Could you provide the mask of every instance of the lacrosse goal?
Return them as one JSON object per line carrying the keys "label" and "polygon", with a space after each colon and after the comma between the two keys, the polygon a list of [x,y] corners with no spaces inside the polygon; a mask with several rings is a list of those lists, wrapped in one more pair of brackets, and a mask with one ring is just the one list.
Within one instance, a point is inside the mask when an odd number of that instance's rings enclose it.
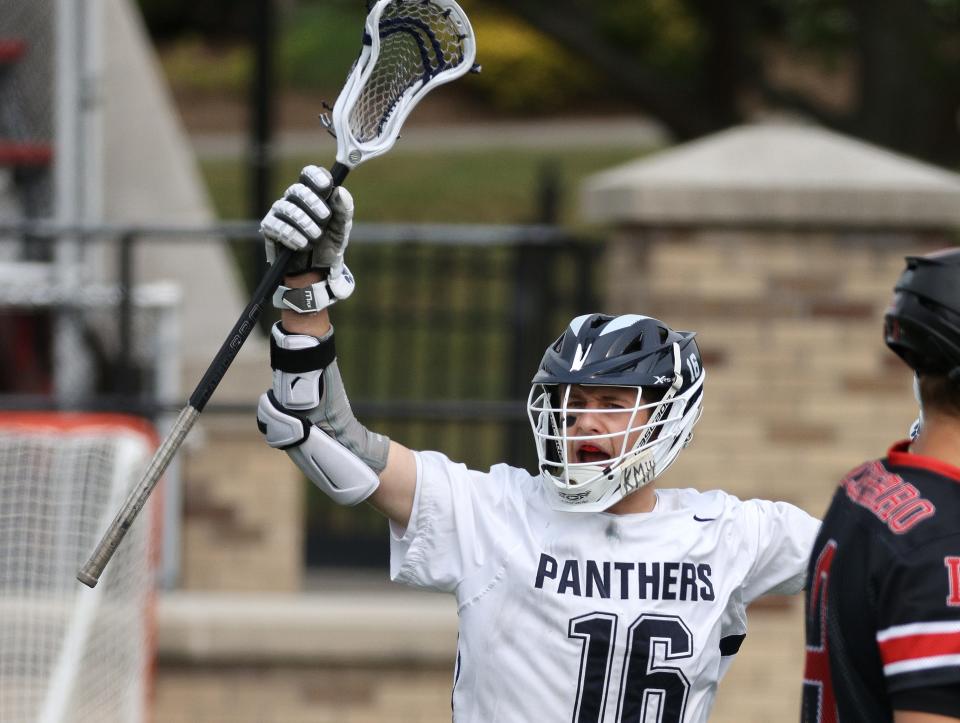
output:
{"label": "lacrosse goal", "polygon": [[0,413],[0,698],[0,721],[129,723],[145,720],[153,659],[153,592],[159,524],[159,496],[154,496],[149,509],[136,522],[97,589],[85,588],[74,575],[151,457],[157,442],[151,426],[137,418],[114,414]]}

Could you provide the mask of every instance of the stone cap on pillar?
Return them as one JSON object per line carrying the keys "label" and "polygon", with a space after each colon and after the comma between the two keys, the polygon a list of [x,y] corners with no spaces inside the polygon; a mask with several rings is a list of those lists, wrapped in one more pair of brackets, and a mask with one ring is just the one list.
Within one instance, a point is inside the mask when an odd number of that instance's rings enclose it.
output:
{"label": "stone cap on pillar", "polygon": [[582,187],[582,218],[589,222],[619,225],[805,226],[867,228],[948,228],[960,226],[960,175],[918,161],[819,127],[778,123],[739,126],[588,177]]}

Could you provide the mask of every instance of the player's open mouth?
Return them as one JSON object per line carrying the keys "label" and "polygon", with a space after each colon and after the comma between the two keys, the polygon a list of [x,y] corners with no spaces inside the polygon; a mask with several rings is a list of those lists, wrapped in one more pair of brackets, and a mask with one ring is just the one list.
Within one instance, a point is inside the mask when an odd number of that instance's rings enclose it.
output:
{"label": "player's open mouth", "polygon": [[595,445],[585,444],[579,447],[576,451],[577,463],[596,463],[610,459],[610,455],[605,452]]}

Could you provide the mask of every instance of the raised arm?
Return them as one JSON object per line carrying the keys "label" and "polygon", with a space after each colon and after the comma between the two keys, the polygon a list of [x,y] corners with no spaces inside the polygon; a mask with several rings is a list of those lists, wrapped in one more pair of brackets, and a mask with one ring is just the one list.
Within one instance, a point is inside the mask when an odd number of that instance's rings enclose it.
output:
{"label": "raised arm", "polygon": [[300,183],[291,186],[262,222],[268,260],[274,258],[276,242],[298,250],[292,270],[273,300],[283,311],[281,321],[271,331],[271,365],[275,375],[271,391],[262,395],[258,407],[258,425],[271,446],[284,450],[318,487],[339,504],[354,505],[366,500],[398,525],[406,527],[410,519],[416,485],[416,462],[411,450],[365,428],[353,415],[340,375],[328,307],[352,294],[355,281],[343,261],[352,223],[353,201],[346,189],[336,189],[327,203],[321,199],[329,187],[329,175],[322,169],[307,166],[301,174]]}
{"label": "raised arm", "polygon": [[[416,484],[416,464],[412,451],[397,442],[390,440],[386,465],[379,473],[380,484],[367,500],[372,506],[400,526],[406,527],[411,514]],[[290,334],[300,334],[321,338],[330,333],[332,329],[327,308],[313,314],[300,314],[288,309],[281,312],[281,324]],[[300,288],[319,282],[322,276],[318,271],[285,278],[285,285],[291,288]]]}

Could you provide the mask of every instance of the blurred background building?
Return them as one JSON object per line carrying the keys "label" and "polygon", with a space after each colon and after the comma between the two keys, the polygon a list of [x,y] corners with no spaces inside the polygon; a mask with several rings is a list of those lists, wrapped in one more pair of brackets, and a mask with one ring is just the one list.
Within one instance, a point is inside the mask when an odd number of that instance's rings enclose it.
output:
{"label": "blurred background building", "polygon": [[[960,223],[960,91],[954,72],[960,47],[960,0],[898,0],[874,6],[837,0],[798,4],[769,0],[735,3],[520,2],[464,5],[474,21],[483,73],[441,89],[417,108],[394,151],[350,176],[359,211],[349,254],[360,290],[333,312],[347,386],[360,419],[412,448],[435,448],[482,470],[497,461],[536,465],[523,401],[541,352],[575,313],[640,311],[697,331],[709,377],[704,418],[691,445],[661,484],[788,500],[820,515],[843,471],[903,436],[915,415],[908,373],[881,343],[881,316],[904,256],[955,244]],[[331,163],[335,146],[315,118],[334,100],[357,49],[365,4],[354,0],[138,0],[9,0],[0,11],[0,411],[121,412],[150,420],[161,436],[224,338],[263,268],[256,222],[306,163]],[[144,711],[156,721],[446,721],[457,630],[454,601],[386,583],[387,524],[370,509],[336,509],[313,490],[284,456],[265,447],[252,421],[256,396],[271,383],[263,335],[251,337],[157,492],[157,606],[144,608],[146,656],[154,660]],[[773,599],[755,604],[747,640],[720,690],[713,721],[793,720],[799,705],[803,645],[801,599]]]}

